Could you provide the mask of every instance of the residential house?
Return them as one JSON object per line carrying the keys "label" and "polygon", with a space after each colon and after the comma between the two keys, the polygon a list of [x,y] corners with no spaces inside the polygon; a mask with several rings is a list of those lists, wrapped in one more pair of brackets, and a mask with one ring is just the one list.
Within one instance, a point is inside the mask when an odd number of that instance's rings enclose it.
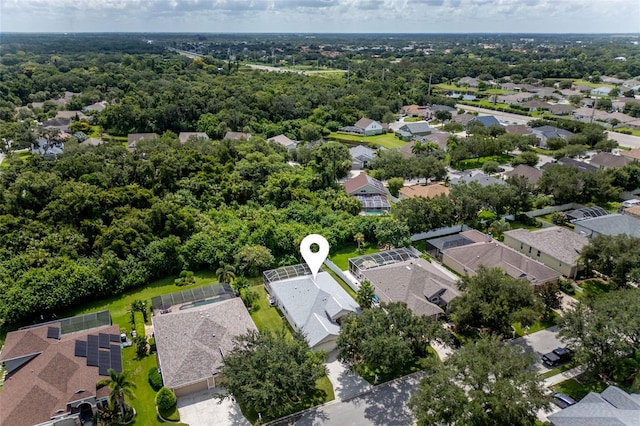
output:
{"label": "residential house", "polygon": [[536,186],[543,173],[542,171],[536,168],[524,164],[520,164],[513,169],[509,171],[504,173],[505,177],[509,178],[510,177],[519,176],[524,177],[528,180],[531,185]]}
{"label": "residential house", "polygon": [[548,103],[538,99],[534,99],[526,102],[524,102],[520,105],[527,107],[530,111],[544,110],[548,110],[547,109],[549,105]]}
{"label": "residential house", "polygon": [[102,144],[105,142],[100,138],[89,138],[79,144],[81,146],[97,146]]}
{"label": "residential house", "polygon": [[60,137],[55,137],[49,140],[44,138],[38,138],[36,142],[31,144],[30,150],[31,154],[37,155],[41,155],[44,159],[55,159],[64,152],[64,143]]}
{"label": "residential house", "polygon": [[340,329],[339,321],[346,314],[360,311],[359,305],[332,277],[328,272],[320,271],[314,279],[306,263],[267,271],[263,274],[265,288],[275,301],[276,305],[284,315],[293,329],[304,334],[309,346],[314,350],[325,350],[329,352],[335,349]]}
{"label": "residential house", "polygon": [[413,122],[409,123],[406,123],[398,129],[401,131],[407,132],[413,137],[424,136],[438,131],[430,126],[425,122]]}
{"label": "residential house", "polygon": [[575,168],[583,172],[589,172],[594,171],[598,169],[597,167],[588,163],[572,158],[568,157],[564,157],[559,159],[556,163],[547,163],[542,166],[543,170],[553,164],[557,164]]}
{"label": "residential house", "polygon": [[406,187],[402,187],[399,191],[399,200],[416,197],[433,198],[442,195],[448,196],[450,192],[449,188],[441,184],[437,183],[436,184],[426,185],[415,185]]}
{"label": "residential house", "polygon": [[540,141],[540,147],[547,148],[547,141],[552,138],[561,138],[566,140],[574,134],[569,131],[555,127],[547,125],[544,126],[531,128],[533,133]]}
{"label": "residential house", "polygon": [[468,123],[472,120],[476,118],[476,116],[472,114],[464,113],[453,117],[452,121],[455,122],[460,123],[464,126],[466,127]]}
{"label": "residential house", "polygon": [[[403,302],[414,314],[419,316],[423,315],[436,319],[439,315],[448,310],[449,305],[454,298],[461,294],[457,287],[457,280],[444,273],[430,262],[417,256],[403,261],[391,262],[385,259],[396,257],[392,251],[363,256],[349,260],[362,265],[358,279],[371,281],[380,302],[388,303],[393,302]],[[368,268],[363,265],[376,265]],[[375,260],[376,257],[384,260]]]}
{"label": "residential house", "polygon": [[457,110],[453,107],[445,105],[439,105],[435,104],[437,105],[432,105],[427,108],[434,114],[438,111],[445,111],[451,113],[453,117],[457,114]]}
{"label": "residential house", "polygon": [[495,117],[491,115],[488,115],[484,116],[477,116],[475,117],[467,123],[467,127],[472,123],[478,122],[483,124],[484,127],[488,127],[492,125],[500,125],[500,124],[499,120]]}
{"label": "residential house", "polygon": [[459,79],[457,83],[458,85],[471,87],[473,88],[477,88],[479,84],[479,82],[476,78],[472,78],[472,77],[467,76]]}
{"label": "residential house", "polygon": [[445,132],[436,131],[436,132],[415,138],[419,141],[423,143],[427,143],[428,142],[437,144],[440,149],[446,150],[448,146],[448,142],[450,135],[449,133]]}
{"label": "residential house", "polygon": [[[113,368],[117,373],[122,372],[122,358],[120,344],[120,330],[118,326],[105,325],[79,331],[73,327],[69,327],[70,322],[79,319],[75,317],[21,329],[7,334],[0,358],[7,371],[0,397],[0,424],[15,426],[61,426],[85,424],[92,421],[95,411],[99,408],[106,406],[109,393],[109,387],[97,389],[96,385],[99,380],[108,377],[108,369]],[[89,314],[97,318],[102,314],[106,314],[107,324],[111,323],[108,310],[97,314]]]}
{"label": "residential house", "polygon": [[69,132],[69,127],[72,121],[70,118],[57,118],[42,122],[41,127],[44,128],[57,129],[61,132]]}
{"label": "residential house", "polygon": [[523,136],[527,136],[532,135],[532,132],[531,128],[525,125],[506,125],[505,128],[506,132],[511,134],[515,134]]}
{"label": "residential house", "polygon": [[599,152],[590,159],[590,164],[602,169],[619,168],[623,167],[633,161],[621,155],[616,155],[606,152]]}
{"label": "residential house", "polygon": [[623,81],[625,80],[617,78],[609,76],[602,76],[600,79],[602,82],[606,84],[621,85],[625,82]]}
{"label": "residential house", "polygon": [[565,228],[557,227],[551,227],[534,231],[530,231],[525,229],[517,229],[508,231],[504,233],[504,244],[509,247],[529,257],[539,261],[563,275],[575,279],[579,270],[578,259],[581,251],[588,243],[588,238],[575,233]]}
{"label": "residential house", "polygon": [[560,274],[547,266],[520,253],[494,240],[489,241],[483,241],[442,250],[442,263],[461,275],[475,275],[481,266],[489,268],[499,267],[504,270],[506,274],[514,278],[525,278],[534,286],[542,285],[547,282],[557,282]]}
{"label": "residential house", "polygon": [[157,350],[158,364],[161,370],[164,385],[174,391],[178,397],[213,388],[219,385],[220,373],[224,365],[224,356],[235,348],[235,338],[249,331],[258,331],[241,299],[237,297],[218,299],[214,298],[194,301],[180,307],[164,313],[156,313],[152,319]]}
{"label": "residential house", "polygon": [[610,93],[612,89],[608,87],[604,86],[602,87],[597,88],[590,90],[590,94],[594,96],[609,96]]}
{"label": "residential house", "polygon": [[142,140],[150,140],[155,139],[160,137],[155,133],[135,133],[133,134],[128,134],[127,141],[128,145],[128,149],[132,150],[136,148],[137,143]]}
{"label": "residential house", "polygon": [[226,132],[223,139],[240,141],[241,140],[247,140],[251,138],[251,133],[241,132],[237,132],[230,131]]}
{"label": "residential house", "polygon": [[640,148],[636,148],[628,151],[623,150],[619,153],[623,156],[634,161],[640,161]]}
{"label": "residential house", "polygon": [[574,84],[573,89],[578,91],[582,93],[591,93],[592,89],[593,88],[587,85],[575,85]]}
{"label": "residential house", "polygon": [[630,215],[616,214],[586,219],[574,223],[574,231],[579,234],[592,238],[601,235],[615,236],[616,235],[626,234],[630,236],[640,238],[640,220]]}
{"label": "residential house", "polygon": [[209,136],[204,132],[180,132],[178,137],[181,144],[185,144],[190,138],[199,139],[209,140]]}
{"label": "residential house", "polygon": [[285,135],[281,134],[267,139],[267,141],[276,143],[290,150],[297,148],[298,142],[289,138]]}
{"label": "residential house", "polygon": [[491,241],[491,237],[476,230],[470,230],[464,231],[453,234],[427,240],[426,245],[426,252],[431,256],[441,261],[443,256],[443,251],[446,249],[472,244],[479,242],[487,242]]}
{"label": "residential house", "polygon": [[389,196],[389,192],[382,182],[364,173],[360,173],[359,175],[346,181],[342,184],[347,194],[359,200],[362,204],[363,213],[367,214],[378,214],[390,211]]}
{"label": "residential house", "polygon": [[411,105],[403,106],[400,112],[408,116],[421,117],[426,119],[430,119],[432,112],[429,107],[425,106],[421,106],[414,104]]}
{"label": "residential house", "polygon": [[570,115],[575,110],[574,106],[567,104],[563,104],[558,103],[554,104],[550,104],[545,108],[553,114],[557,116],[563,116]]}
{"label": "residential house", "polygon": [[496,101],[499,103],[511,105],[514,104],[518,104],[529,101],[533,99],[535,95],[529,92],[520,92],[512,94],[504,95],[496,95]]}
{"label": "residential house", "polygon": [[640,394],[635,393],[630,394],[615,386],[610,386],[600,393],[590,392],[577,403],[549,415],[548,418],[552,426],[599,426],[603,425],[620,426],[638,426],[640,423]]}
{"label": "residential house", "polygon": [[461,183],[465,183],[476,182],[484,187],[491,185],[508,185],[504,180],[499,179],[480,173],[472,174],[474,173],[466,173],[461,176],[451,180],[451,186]]}
{"label": "residential house", "polygon": [[100,101],[93,104],[87,106],[83,108],[84,113],[85,112],[91,112],[95,111],[97,112],[101,112],[105,109],[108,104],[106,101]]}
{"label": "residential house", "polygon": [[88,119],[88,118],[83,112],[79,111],[58,111],[56,114],[55,119],[64,119],[79,120]]}
{"label": "residential house", "polygon": [[577,109],[575,109],[572,113],[574,119],[579,121],[586,122],[591,122],[592,120],[601,121],[609,121],[609,114],[608,112],[591,107],[584,106]]}
{"label": "residential house", "polygon": [[360,145],[348,149],[352,158],[352,170],[363,170],[367,168],[370,162],[374,160],[376,156],[376,150]]}
{"label": "residential house", "polygon": [[640,205],[636,205],[628,208],[626,208],[621,212],[624,214],[630,215],[636,217],[636,218],[640,218]]}
{"label": "residential house", "polygon": [[374,120],[367,118],[363,117],[355,123],[354,127],[355,127],[361,130],[361,134],[365,136],[371,136],[373,135],[382,134],[384,131],[382,124]]}

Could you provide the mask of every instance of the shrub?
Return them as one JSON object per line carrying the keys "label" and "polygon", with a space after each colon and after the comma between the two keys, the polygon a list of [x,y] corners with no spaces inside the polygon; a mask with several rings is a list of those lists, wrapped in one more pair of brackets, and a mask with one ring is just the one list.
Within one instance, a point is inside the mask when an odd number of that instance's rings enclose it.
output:
{"label": "shrub", "polygon": [[148,344],[146,336],[137,336],[134,338],[134,342],[136,346],[136,354],[139,360],[145,357],[148,353],[147,342]]}
{"label": "shrub", "polygon": [[156,392],[160,390],[163,386],[162,376],[161,375],[157,367],[154,367],[149,370],[148,375],[148,381],[150,385]]}
{"label": "shrub", "polygon": [[177,403],[177,399],[173,391],[163,386],[158,392],[156,396],[156,404],[159,410],[162,412],[170,411],[175,407]]}

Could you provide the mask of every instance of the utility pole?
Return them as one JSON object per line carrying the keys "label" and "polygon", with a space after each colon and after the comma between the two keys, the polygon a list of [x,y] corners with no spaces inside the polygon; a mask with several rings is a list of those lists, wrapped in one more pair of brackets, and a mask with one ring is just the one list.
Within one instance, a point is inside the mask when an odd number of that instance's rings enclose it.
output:
{"label": "utility pole", "polygon": [[431,88],[432,78],[432,74],[430,74],[429,78],[428,93],[429,98],[431,95]]}
{"label": "utility pole", "polygon": [[597,102],[598,98],[595,98],[594,101],[594,103],[592,107],[592,112],[590,120],[590,124],[592,124],[594,119],[595,111],[597,106]]}

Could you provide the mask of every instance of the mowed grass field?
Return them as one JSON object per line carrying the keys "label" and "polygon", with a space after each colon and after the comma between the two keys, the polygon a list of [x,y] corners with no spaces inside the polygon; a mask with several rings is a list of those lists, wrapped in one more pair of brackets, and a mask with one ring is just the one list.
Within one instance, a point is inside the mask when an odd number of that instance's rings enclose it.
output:
{"label": "mowed grass field", "polygon": [[403,141],[397,138],[394,133],[387,133],[379,135],[369,136],[362,136],[349,134],[338,132],[331,132],[327,139],[341,142],[355,144],[361,144],[368,145],[373,148],[378,147],[384,147],[388,149],[392,149],[399,148],[407,144]]}

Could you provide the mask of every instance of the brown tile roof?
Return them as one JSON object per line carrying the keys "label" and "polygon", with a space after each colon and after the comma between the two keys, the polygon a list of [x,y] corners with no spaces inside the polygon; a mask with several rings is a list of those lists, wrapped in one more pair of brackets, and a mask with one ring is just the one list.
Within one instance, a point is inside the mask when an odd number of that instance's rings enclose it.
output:
{"label": "brown tile roof", "polygon": [[600,152],[593,156],[590,161],[590,164],[600,167],[605,168],[619,168],[623,167],[631,162],[632,160],[626,157],[620,155],[616,155],[606,152]]}
{"label": "brown tile roof", "polygon": [[224,139],[235,140],[240,140],[245,139],[247,140],[251,138],[251,133],[239,132],[234,132],[230,131],[225,133],[224,138]]}
{"label": "brown tile roof", "polygon": [[452,118],[452,121],[460,123],[464,125],[465,125],[476,118],[476,116],[475,115],[464,113],[466,114],[461,114],[456,116]]}
{"label": "brown tile roof", "polygon": [[559,273],[548,267],[495,241],[489,242],[480,242],[463,246],[443,250],[444,255],[450,257],[459,263],[463,265],[469,270],[475,272],[482,266],[489,267],[498,267],[502,269],[510,276],[516,278],[525,278],[535,285],[540,285],[550,281],[556,281],[559,277]]}
{"label": "brown tile roof", "polygon": [[435,184],[425,186],[423,185],[416,185],[408,187],[404,187],[400,189],[400,199],[406,198],[419,197],[432,198],[441,195],[449,195],[450,191],[449,188],[441,184]]}
{"label": "brown tile roof", "polygon": [[512,170],[505,173],[505,176],[509,177],[516,176],[522,176],[526,178],[532,185],[536,185],[543,173],[541,170],[535,168],[528,165],[521,164],[517,166]]}
{"label": "brown tile roof", "polygon": [[627,208],[623,210],[624,215],[625,214],[628,214],[640,218],[640,206],[636,206],[628,208]]}
{"label": "brown tile roof", "polygon": [[528,126],[524,125],[509,125],[505,127],[506,132],[521,135],[531,135],[532,133],[531,129]]}
{"label": "brown tile roof", "polygon": [[179,135],[179,140],[181,144],[185,144],[191,137],[204,139],[208,140],[209,136],[204,132],[180,132]]}
{"label": "brown tile roof", "polygon": [[427,106],[421,106],[414,104],[411,105],[403,106],[402,110],[406,115],[424,116],[428,115],[430,111],[429,110]]}
{"label": "brown tile roof", "polygon": [[414,314],[432,316],[444,312],[438,305],[431,303],[428,299],[438,296],[447,303],[460,294],[458,290],[456,281],[447,276],[436,268],[428,261],[418,258],[390,265],[370,269],[363,271],[364,276],[375,286],[377,294],[383,302],[399,301],[405,302]]}
{"label": "brown tile roof", "polygon": [[640,148],[636,148],[629,151],[622,150],[621,153],[622,156],[633,159],[640,160]]}
{"label": "brown tile roof", "polygon": [[355,123],[355,127],[360,127],[358,128],[366,129],[370,124],[374,122],[374,120],[367,118],[363,117]]}
{"label": "brown tile roof", "polygon": [[[16,370],[7,375],[0,397],[0,425],[28,426],[45,422],[55,415],[68,412],[67,403],[95,396],[103,396],[108,394],[108,389],[96,390],[96,382],[102,378],[98,373],[98,366],[86,366],[87,358],[75,356],[75,340],[86,340],[86,335],[99,333],[120,334],[119,326],[107,326],[61,336],[60,340],[46,338],[48,327],[56,325],[48,324],[47,325],[8,333],[1,360],[5,361],[29,354],[36,349],[42,352]],[[43,348],[42,339],[46,344]]]}
{"label": "brown tile roof", "polygon": [[355,177],[344,182],[343,186],[348,195],[357,195],[356,193],[362,188],[367,185],[369,185],[378,190],[379,195],[386,195],[387,193],[386,189],[382,183],[378,180],[369,176],[365,173],[361,173]]}
{"label": "brown tile roof", "polygon": [[223,301],[153,317],[154,332],[157,346],[159,363],[162,369],[164,382],[167,387],[176,388],[200,381],[217,374],[224,362],[223,355],[233,350],[235,346],[234,338],[251,330],[258,330],[240,298],[233,298]]}

